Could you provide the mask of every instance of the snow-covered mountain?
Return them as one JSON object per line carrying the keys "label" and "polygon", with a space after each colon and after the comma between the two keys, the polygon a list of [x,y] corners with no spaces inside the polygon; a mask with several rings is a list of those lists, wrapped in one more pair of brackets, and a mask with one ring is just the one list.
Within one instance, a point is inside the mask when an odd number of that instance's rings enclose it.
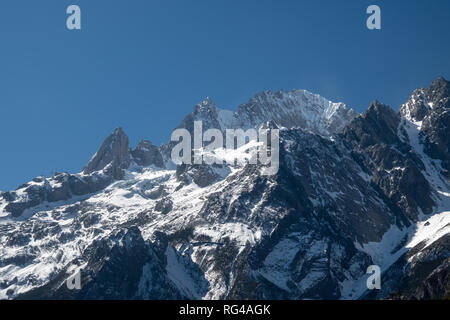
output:
{"label": "snow-covered mountain", "polygon": [[196,106],[193,112],[186,117],[179,127],[189,128],[194,121],[202,121],[204,128],[216,128],[221,130],[239,128],[243,129],[256,128],[269,121],[274,123],[277,127],[294,128],[301,128],[321,135],[325,137],[329,137],[337,133],[354,118],[358,115],[355,111],[349,108],[344,103],[334,103],[316,94],[313,94],[305,90],[293,90],[289,91],[278,91],[274,93],[270,91],[265,91],[256,95],[246,103],[239,106],[236,112],[231,111],[218,108],[210,98],[207,98]]}
{"label": "snow-covered mountain", "polygon": [[[416,90],[398,113],[375,100],[364,114],[359,115],[341,103],[334,103],[303,90],[259,94],[233,112],[220,109],[209,99],[204,100],[181,122],[180,127],[192,130],[194,121],[201,120],[204,128],[256,128],[269,124],[280,128],[280,168],[276,176],[261,175],[262,166],[238,163],[234,165],[173,165],[168,158],[171,143],[158,147],[144,140],[131,150],[126,134],[119,127],[108,137],[80,174],[59,173],[49,178],[39,177],[13,191],[0,194],[0,299],[42,298],[49,299],[340,299],[381,298],[420,299],[449,297],[450,291],[450,252],[449,119],[450,83],[439,77],[429,88]],[[367,266],[377,264],[383,271],[381,290],[367,291]],[[81,289],[69,290],[65,283],[78,269],[81,275]],[[245,157],[245,152],[236,149],[235,155]],[[226,158],[228,154],[217,152],[216,156]]]}

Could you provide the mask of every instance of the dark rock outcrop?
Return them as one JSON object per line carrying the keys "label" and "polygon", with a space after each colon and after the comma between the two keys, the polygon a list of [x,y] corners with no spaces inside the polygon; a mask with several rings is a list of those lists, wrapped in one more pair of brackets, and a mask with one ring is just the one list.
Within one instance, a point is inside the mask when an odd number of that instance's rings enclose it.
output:
{"label": "dark rock outcrop", "polygon": [[154,145],[149,141],[145,140],[139,142],[135,149],[131,150],[131,154],[136,164],[143,166],[149,166],[153,165],[160,168],[164,167],[164,163],[163,158],[159,150],[159,148]]}
{"label": "dark rock outcrop", "polygon": [[434,204],[431,195],[431,189],[428,182],[421,172],[424,168],[424,164],[417,156],[411,146],[401,140],[398,134],[401,116],[389,107],[374,100],[366,112],[352,121],[344,130],[342,136],[344,145],[348,147],[357,158],[362,167],[369,172],[373,182],[383,194],[394,211],[398,213],[398,219],[408,226],[409,222],[406,220],[416,221],[418,217],[420,208],[424,213],[430,213]]}
{"label": "dark rock outcrop", "polygon": [[216,172],[215,172],[214,168],[223,168],[223,165],[208,165],[204,164],[198,165],[190,165],[182,164],[177,166],[176,173],[177,179],[182,182],[183,185],[187,185],[192,182],[196,183],[200,187],[205,187],[212,184],[212,183],[217,181],[222,177]]}
{"label": "dark rock outcrop", "polygon": [[413,121],[421,121],[421,139],[424,146],[424,152],[434,159],[442,160],[442,174],[450,179],[450,86],[450,82],[442,78],[437,78],[427,89],[416,89],[408,102],[401,106],[400,111],[401,115]]}
{"label": "dark rock outcrop", "polygon": [[97,152],[91,159],[83,170],[83,174],[88,174],[108,168],[113,168],[108,172],[116,178],[120,178],[120,169],[127,169],[130,163],[130,158],[129,141],[127,136],[120,127],[115,129],[113,133],[106,138]]}

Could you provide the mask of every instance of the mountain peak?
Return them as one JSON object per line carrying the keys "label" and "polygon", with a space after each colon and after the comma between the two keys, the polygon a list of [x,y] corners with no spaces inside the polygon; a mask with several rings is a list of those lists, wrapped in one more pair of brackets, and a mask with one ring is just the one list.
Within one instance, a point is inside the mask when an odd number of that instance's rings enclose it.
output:
{"label": "mountain peak", "polygon": [[90,160],[82,172],[85,174],[89,174],[93,172],[102,170],[110,165],[117,168],[124,168],[128,167],[130,160],[129,142],[128,137],[125,133],[121,127],[117,127],[104,141],[99,149],[96,153]]}
{"label": "mountain peak", "polygon": [[416,89],[406,103],[401,106],[399,111],[402,116],[409,120],[416,121],[421,121],[433,112],[441,113],[440,109],[446,109],[450,107],[450,82],[441,77],[439,77],[431,83],[429,87],[424,89],[422,88]]}
{"label": "mountain peak", "polygon": [[432,83],[426,90],[425,88],[425,93],[428,99],[433,105],[432,107],[439,106],[448,108],[450,105],[450,82],[446,80],[442,77],[440,77],[435,80]]}
{"label": "mountain peak", "polygon": [[343,103],[335,103],[317,94],[311,93],[305,90],[294,89],[289,91],[279,90],[275,92],[268,90],[263,91],[256,94],[246,103],[239,105],[236,112],[218,108],[212,99],[208,97],[196,105],[193,112],[186,117],[180,125],[180,127],[192,130],[194,121],[202,121],[204,130],[211,128],[216,128],[220,130],[242,128],[242,129],[257,128],[269,121],[279,127],[293,128],[298,127],[328,137],[335,134],[341,130],[353,119],[358,115],[355,111],[349,108]]}
{"label": "mountain peak", "polygon": [[239,106],[236,118],[240,120],[244,125],[256,127],[265,122],[272,120],[280,126],[288,128],[299,127],[324,136],[331,136],[339,131],[354,118],[358,115],[356,112],[349,108],[343,103],[335,103],[317,94],[314,94],[306,90],[295,89],[288,91],[281,90],[274,92],[268,90],[257,94],[245,104]]}
{"label": "mountain peak", "polygon": [[198,113],[212,111],[214,112],[217,108],[215,103],[210,97],[206,97],[206,98],[196,105],[194,109],[194,113]]}
{"label": "mountain peak", "polygon": [[119,126],[120,127],[116,127],[113,132],[112,135],[119,136],[125,135],[126,137],[126,134],[123,129],[123,128]]}
{"label": "mountain peak", "polygon": [[449,86],[450,83],[443,77],[439,77],[433,81],[431,86]]}
{"label": "mountain peak", "polygon": [[393,110],[388,106],[386,105],[375,99],[375,100],[372,101],[369,106],[368,111],[372,109],[377,111],[381,111],[389,109],[389,110]]}

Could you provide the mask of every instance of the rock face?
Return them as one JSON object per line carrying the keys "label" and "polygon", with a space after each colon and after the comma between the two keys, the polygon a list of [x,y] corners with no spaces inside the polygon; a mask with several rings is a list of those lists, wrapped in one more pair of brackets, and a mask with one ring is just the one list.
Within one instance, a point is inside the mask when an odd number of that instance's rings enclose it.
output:
{"label": "rock face", "polygon": [[[0,193],[0,273],[0,298],[9,299],[375,299],[438,299],[450,296],[450,187],[447,173],[448,145],[448,82],[438,78],[429,88],[416,90],[398,112],[375,100],[361,116],[342,105],[301,90],[274,93],[267,92],[257,95],[235,113],[219,109],[210,98],[199,104],[180,126],[192,131],[194,121],[202,119],[204,128],[280,128],[279,171],[273,175],[262,175],[263,166],[248,164],[241,160],[230,166],[223,161],[230,155],[217,150],[214,156],[224,164],[180,165],[172,168],[167,154],[173,142],[156,148],[150,141],[142,141],[130,152],[126,135],[119,129],[109,136],[81,174],[56,174],[50,178],[37,178],[13,191]],[[375,264],[382,268],[382,290],[367,291],[367,267]],[[66,280],[78,269],[81,275],[81,290],[68,290]],[[237,156],[245,160],[245,154],[235,151]]]}
{"label": "rock face", "polygon": [[149,141],[145,140],[139,142],[135,149],[134,148],[131,152],[133,159],[138,165],[143,166],[149,166],[154,165],[160,168],[164,167],[164,162],[161,154],[159,148],[154,145]]}
{"label": "rock face", "polygon": [[408,225],[408,220],[417,221],[420,210],[425,213],[431,213],[434,203],[431,197],[431,188],[422,173],[424,165],[410,145],[403,141],[398,134],[398,130],[401,119],[391,108],[374,100],[367,111],[350,123],[344,130],[342,135],[345,143],[373,177],[372,182],[376,185],[386,198],[391,209],[398,214],[397,218]]}
{"label": "rock face", "polygon": [[407,103],[401,106],[400,110],[400,114],[409,120],[416,123],[420,123],[421,135],[420,139],[424,146],[424,152],[434,159],[442,160],[442,173],[448,178],[450,178],[450,119],[450,83],[443,78],[439,78],[433,82],[429,88],[425,89],[417,89]]}
{"label": "rock face", "polygon": [[130,161],[130,154],[128,137],[121,128],[117,128],[113,133],[106,138],[97,152],[91,159],[83,170],[83,174],[88,174],[105,169],[109,169],[113,170],[113,175],[117,175],[116,169],[123,169],[128,168]]}
{"label": "rock face", "polygon": [[218,181],[222,178],[220,174],[217,171],[225,167],[221,165],[208,166],[210,165],[188,165],[182,164],[177,166],[176,173],[177,180],[183,183],[179,186],[189,185],[192,181],[193,182],[200,187],[205,187],[210,185]]}

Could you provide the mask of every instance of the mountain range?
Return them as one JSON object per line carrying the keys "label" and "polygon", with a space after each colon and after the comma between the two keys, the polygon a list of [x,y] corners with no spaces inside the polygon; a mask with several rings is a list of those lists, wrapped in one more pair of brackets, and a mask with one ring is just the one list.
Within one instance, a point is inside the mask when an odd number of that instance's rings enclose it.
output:
{"label": "mountain range", "polygon": [[[450,82],[439,77],[428,88],[416,90],[398,111],[374,100],[365,112],[359,114],[342,103],[335,103],[304,90],[262,92],[238,107],[236,112],[220,109],[209,97],[199,103],[178,127],[192,132],[195,121],[202,121],[203,128],[229,129],[270,127],[280,129],[279,171],[274,175],[261,175],[262,165],[253,165],[242,162],[207,165],[177,165],[169,158],[174,141],[158,146],[145,139],[132,148],[124,131],[118,127],[105,140],[96,153],[79,173],[56,173],[51,177],[38,177],[14,190],[0,193],[0,299],[442,299],[450,297]],[[372,265],[380,266],[382,273],[380,290],[368,290],[366,269]],[[69,278],[78,271],[82,288],[70,290],[66,285]],[[245,153],[235,149],[233,156],[245,158]],[[226,152],[217,152],[215,156],[227,158]]]}

